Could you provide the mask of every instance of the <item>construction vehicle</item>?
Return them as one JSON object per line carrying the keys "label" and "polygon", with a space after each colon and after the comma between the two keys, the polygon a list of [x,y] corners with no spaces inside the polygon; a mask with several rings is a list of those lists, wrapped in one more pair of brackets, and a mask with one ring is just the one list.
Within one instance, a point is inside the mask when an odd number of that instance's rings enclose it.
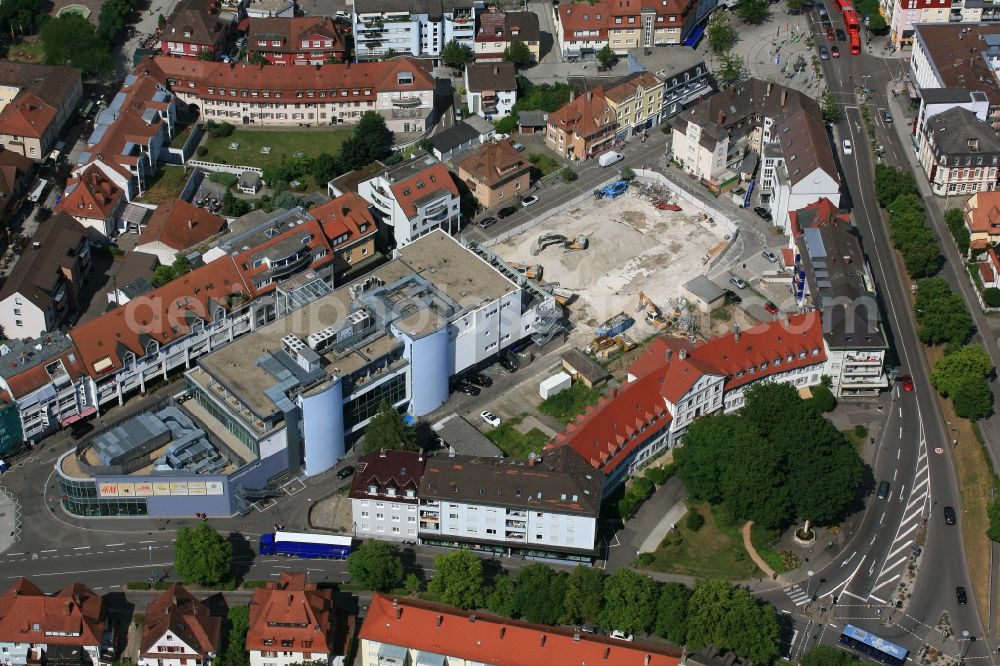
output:
{"label": "construction vehicle", "polygon": [[637,311],[645,310],[647,322],[662,331],[668,327],[668,323],[664,317],[659,307],[649,299],[649,297],[643,292],[639,292],[639,306]]}
{"label": "construction vehicle", "polygon": [[589,246],[589,242],[586,236],[581,234],[572,240],[561,234],[553,233],[547,233],[539,236],[531,251],[533,256],[537,256],[544,249],[552,245],[562,245],[565,251],[580,250],[585,250]]}
{"label": "construction vehicle", "polygon": [[625,193],[628,189],[628,181],[624,180],[620,180],[615,182],[594,190],[594,194],[595,198],[600,199],[608,198],[613,199]]}
{"label": "construction vehicle", "polygon": [[538,281],[542,279],[543,271],[543,267],[540,265],[527,265],[518,263],[510,262],[510,267],[522,274],[529,279]]}

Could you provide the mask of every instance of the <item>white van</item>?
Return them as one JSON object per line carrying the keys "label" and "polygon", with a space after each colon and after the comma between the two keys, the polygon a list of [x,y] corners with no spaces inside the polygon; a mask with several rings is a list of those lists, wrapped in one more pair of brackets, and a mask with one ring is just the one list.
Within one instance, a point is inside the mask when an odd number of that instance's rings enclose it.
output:
{"label": "white van", "polygon": [[607,167],[625,159],[625,156],[619,153],[613,151],[609,151],[599,156],[598,160],[600,167]]}
{"label": "white van", "polygon": [[33,183],[31,191],[27,198],[31,203],[36,204],[40,202],[49,183],[46,179],[39,178]]}

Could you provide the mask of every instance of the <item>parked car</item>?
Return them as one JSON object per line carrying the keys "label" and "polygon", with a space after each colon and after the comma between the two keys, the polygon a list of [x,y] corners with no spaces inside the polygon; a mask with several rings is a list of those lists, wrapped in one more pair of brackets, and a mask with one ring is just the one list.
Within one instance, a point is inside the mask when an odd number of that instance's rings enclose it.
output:
{"label": "parked car", "polygon": [[498,361],[499,365],[503,368],[509,373],[515,373],[518,369],[518,365],[512,360],[506,356],[501,356]]}
{"label": "parked car", "polygon": [[884,500],[888,498],[890,491],[890,483],[887,481],[883,481],[878,485],[877,497]]}
{"label": "parked car", "polygon": [[539,200],[538,196],[531,195],[524,198],[521,202],[522,207],[527,207],[536,204]]}
{"label": "parked car", "polygon": [[518,152],[522,152],[525,150],[525,146],[523,144],[519,143],[515,143],[511,146]]}
{"label": "parked car", "polygon": [[771,314],[778,314],[779,310],[777,306],[771,301],[766,301],[764,305],[764,309]]}
{"label": "parked car", "polygon": [[831,48],[831,54],[833,58],[839,58],[841,54],[839,49],[837,45],[833,45]]}
{"label": "parked car", "polygon": [[614,630],[610,634],[611,638],[630,642],[634,640],[634,636],[630,633],[618,630]]}
{"label": "parked car", "polygon": [[494,138],[498,141],[506,140],[510,138],[509,134],[503,133],[496,133],[498,134],[494,134]]}
{"label": "parked car", "polygon": [[732,274],[729,278],[729,282],[739,289],[742,289],[746,288],[746,284],[744,280],[738,276]]}
{"label": "parked car", "polygon": [[337,477],[342,480],[347,478],[353,475],[355,471],[355,466],[348,465],[340,469],[337,473]]}
{"label": "parked car", "polygon": [[504,219],[514,214],[517,210],[514,206],[509,206],[505,207],[498,211],[497,218]]}
{"label": "parked car", "polygon": [[497,218],[490,216],[480,219],[477,224],[481,229],[485,229],[491,226],[497,222]]}
{"label": "parked car", "polygon": [[493,380],[488,375],[481,373],[468,373],[465,378],[467,382],[483,388],[488,388],[493,385]]}
{"label": "parked car", "polygon": [[838,41],[843,42],[847,41],[847,37],[845,32],[843,29],[837,28],[835,31],[836,36]]}
{"label": "parked car", "polygon": [[765,248],[761,253],[764,258],[768,261],[772,263],[777,263],[778,259],[777,255],[774,252],[767,248]]}
{"label": "parked car", "polygon": [[853,155],[853,146],[851,141],[846,138],[843,142],[843,151],[845,155]]}
{"label": "parked car", "polygon": [[754,208],[753,207],[753,212],[759,217],[764,220],[769,222],[773,220],[771,213],[764,207],[759,206]]}
{"label": "parked car", "polygon": [[826,36],[829,41],[836,41],[836,34],[832,26],[828,24],[826,27]]}
{"label": "parked car", "polygon": [[731,290],[725,290],[725,303],[731,304],[738,305],[742,303],[742,298],[735,292]]}
{"label": "parked car", "polygon": [[483,411],[480,415],[483,420],[488,424],[493,427],[499,427],[502,423],[501,419],[489,411]]}
{"label": "parked car", "polygon": [[458,382],[453,385],[453,391],[463,393],[473,396],[478,396],[481,392],[480,388],[474,385],[463,382]]}
{"label": "parked car", "polygon": [[956,512],[954,508],[950,506],[945,506],[943,509],[944,518],[946,525],[955,525],[957,521],[957,517]]}
{"label": "parked car", "polygon": [[881,109],[880,111],[884,122],[887,124],[893,124],[893,118],[890,112],[885,109]]}
{"label": "parked car", "polygon": [[967,593],[965,588],[959,585],[956,589],[956,595],[957,601],[959,605],[966,605],[968,601]]}
{"label": "parked car", "polygon": [[829,60],[829,52],[826,46],[822,45],[818,45],[818,50],[820,59],[825,60]]}

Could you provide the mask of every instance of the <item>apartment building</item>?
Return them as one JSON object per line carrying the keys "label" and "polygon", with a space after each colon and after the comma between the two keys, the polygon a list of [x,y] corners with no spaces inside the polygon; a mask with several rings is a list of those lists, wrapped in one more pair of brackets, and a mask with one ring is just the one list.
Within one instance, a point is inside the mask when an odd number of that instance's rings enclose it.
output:
{"label": "apartment building", "polygon": [[349,494],[352,506],[353,534],[356,538],[416,542],[418,537],[418,501],[417,496],[424,467],[423,454],[418,452],[384,450],[359,457]]}
{"label": "apartment building", "polygon": [[0,290],[0,323],[6,336],[14,339],[35,338],[54,331],[78,313],[81,303],[83,284],[91,269],[92,260],[87,231],[71,217],[63,213],[57,213],[38,229],[33,241],[24,251]]}
{"label": "apartment building", "polygon": [[56,209],[69,215],[90,231],[95,240],[104,240],[112,238],[123,230],[120,220],[127,201],[124,189],[120,187],[96,165],[91,162],[67,180],[62,199]]}
{"label": "apartment building", "polygon": [[617,128],[617,114],[605,97],[605,92],[601,86],[581,94],[556,111],[548,115],[545,140],[546,146],[561,156],[574,161],[583,161],[597,156],[609,149],[614,141]]}
{"label": "apartment building", "polygon": [[563,3],[554,7],[556,42],[564,59],[592,59],[597,51],[608,45],[616,54],[625,55],[630,49],[672,45],[680,45],[695,27],[694,17],[697,3],[693,0],[601,0],[592,4]]}
{"label": "apartment building", "polygon": [[371,602],[359,635],[360,640],[359,659],[363,666],[398,666],[408,664],[447,664],[451,666],[473,666],[484,663],[500,666],[519,666],[523,664],[614,664],[618,666],[679,666],[683,652],[674,646],[622,640],[599,636],[572,628],[544,626],[471,611],[463,611],[443,605],[410,598],[398,598],[376,593]]}
{"label": "apartment building", "polygon": [[419,531],[421,544],[458,548],[469,547],[510,556],[540,556],[588,563],[594,558],[603,476],[569,447],[556,447],[531,456],[528,461],[453,455],[440,455],[427,458],[419,486]]}
{"label": "apartment building", "polygon": [[472,114],[479,114],[489,120],[502,118],[510,114],[517,99],[517,79],[514,65],[509,62],[483,63],[477,62],[466,64],[464,75],[468,111]]}
{"label": "apartment building", "polygon": [[970,234],[970,249],[978,251],[984,250],[989,245],[1000,242],[1000,193],[987,191],[981,191],[970,197],[963,205],[963,211],[965,222]]}
{"label": "apartment building", "polygon": [[940,196],[957,195],[996,190],[1000,165],[1000,139],[991,127],[974,112],[964,108],[955,107],[931,117],[925,122],[917,137],[917,143],[919,147],[918,159],[934,193]]}
{"label": "apartment building", "polygon": [[439,229],[451,234],[460,228],[460,194],[452,175],[444,165],[426,156],[416,156],[410,160],[390,167],[357,185],[359,195],[373,206],[379,216],[383,234],[389,247],[402,248],[416,240]]}
{"label": "apartment building", "polygon": [[825,374],[831,378],[833,393],[839,397],[874,397],[889,385],[884,369],[888,345],[878,306],[873,275],[862,249],[860,238],[846,211],[840,211],[830,200],[822,199],[817,203],[792,213],[790,249],[794,256],[791,285],[799,310],[820,312],[827,357]]}
{"label": "apartment building", "polygon": [[82,583],[69,583],[55,594],[47,595],[34,583],[23,577],[16,579],[0,598],[0,660],[12,666],[26,666],[30,664],[53,663],[79,664],[83,666],[110,666],[115,659],[113,624],[107,621],[105,604],[99,595]]}
{"label": "apartment building", "polygon": [[648,57],[644,49],[631,50],[628,57],[629,72],[654,71],[656,77],[663,82],[662,120],[675,116],[686,108],[693,106],[700,98],[714,93],[714,84],[703,57],[690,47],[678,46],[665,51],[661,50]]}
{"label": "apartment building", "polygon": [[247,48],[252,58],[260,54],[269,64],[284,65],[320,65],[331,62],[347,62],[348,51],[345,32],[332,18],[320,16],[287,18],[247,18]]}
{"label": "apartment building", "polygon": [[377,60],[390,50],[397,53],[438,60],[444,46],[453,40],[472,49],[474,45],[476,14],[482,4],[469,0],[357,0],[354,4],[353,33],[355,37],[355,53],[358,61]]}
{"label": "apartment building", "polygon": [[[35,162],[28,157],[12,151],[0,146],[0,217],[10,219],[4,216],[13,215],[13,204],[20,201],[23,194],[27,192],[31,182],[31,176],[35,170]],[[6,245],[8,238],[8,229],[0,229],[0,242]]]}
{"label": "apartment building", "polygon": [[75,68],[24,63],[5,60],[0,63],[0,147],[40,162],[47,156],[75,111],[82,97],[81,71]]}
{"label": "apartment building", "polygon": [[170,265],[184,251],[207,241],[226,229],[226,219],[204,208],[199,207],[182,199],[172,199],[159,204],[150,216],[146,224],[139,230],[134,251],[156,256],[162,265]]}
{"label": "apartment building", "polygon": [[250,655],[250,666],[287,666],[298,663],[320,662],[329,666],[344,666],[355,619],[336,606],[330,589],[320,590],[315,583],[309,583],[305,572],[283,573],[277,581],[268,582],[266,587],[256,588],[249,604],[249,627],[246,637],[246,648]]}
{"label": "apartment building", "polygon": [[694,419],[707,414],[736,411],[744,405],[744,389],[758,380],[790,383],[798,388],[819,384],[827,358],[820,316],[815,312],[763,324],[743,331],[738,329],[700,344],[674,339],[656,338],[648,349],[628,368],[627,383],[599,401],[595,408],[580,416],[550,442],[549,448],[569,446],[594,469],[604,474],[603,497],[607,495],[659,453],[678,444]]}
{"label": "apartment building", "polygon": [[494,62],[503,60],[505,51],[514,42],[522,42],[531,53],[535,63],[540,60],[540,32],[538,15],[529,11],[513,11],[511,12],[479,12],[476,18],[478,23],[474,40],[474,54],[477,62]]}
{"label": "apartment building", "polygon": [[604,91],[606,101],[616,117],[617,128],[616,133],[616,140],[622,141],[630,137],[643,132],[661,123],[665,116],[664,98],[665,86],[662,80],[650,72],[638,72]]}
{"label": "apartment building", "polygon": [[510,140],[488,142],[478,147],[466,158],[458,163],[458,176],[466,184],[483,207],[489,209],[513,202],[528,192],[530,184],[531,163],[524,159],[519,152],[514,149]]}
{"label": "apartment building", "polygon": [[211,666],[222,649],[221,629],[222,617],[212,615],[208,606],[199,600],[180,583],[173,583],[158,597],[151,602],[146,612],[138,656],[138,666]]}
{"label": "apartment building", "polygon": [[216,3],[211,0],[182,0],[176,5],[172,14],[166,19],[166,23],[160,35],[160,50],[165,55],[195,59],[206,57],[213,60],[223,52],[229,40],[231,27],[217,12]]}
{"label": "apartment building", "polygon": [[314,67],[277,67],[203,62],[159,56],[155,62],[164,73],[172,90],[185,103],[198,105],[205,120],[263,126],[304,126],[356,123],[365,112],[372,111],[383,116],[389,129],[395,132],[425,132],[434,122],[433,94],[435,86],[428,62],[402,57],[382,62],[318,65]]}
{"label": "apartment building", "polygon": [[[916,24],[944,24],[967,21],[979,21],[982,14],[983,3],[972,0],[968,2],[961,0],[880,0],[881,13],[889,26],[889,40],[899,48],[913,43]],[[962,11],[967,5],[969,12]]]}

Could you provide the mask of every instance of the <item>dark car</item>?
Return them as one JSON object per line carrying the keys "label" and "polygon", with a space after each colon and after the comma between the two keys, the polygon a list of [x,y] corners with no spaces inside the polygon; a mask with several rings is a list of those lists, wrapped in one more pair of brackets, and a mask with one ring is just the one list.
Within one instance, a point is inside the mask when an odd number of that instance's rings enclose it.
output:
{"label": "dark car", "polygon": [[847,37],[845,32],[843,29],[837,28],[835,31],[836,36],[838,41],[843,42],[847,41]]}
{"label": "dark car", "polygon": [[512,360],[506,356],[502,356],[499,360],[499,365],[503,368],[509,373],[515,373],[518,369],[518,365]]}
{"label": "dark car", "polygon": [[477,225],[482,229],[485,229],[491,226],[497,222],[497,218],[490,216],[492,217],[486,217],[478,221]]}
{"label": "dark car", "polygon": [[725,301],[729,304],[738,305],[742,303],[742,298],[735,292],[731,290],[725,290]]}
{"label": "dark car", "polygon": [[890,491],[890,483],[887,481],[882,481],[878,487],[877,495],[879,499],[887,499],[889,495]]}
{"label": "dark car", "polygon": [[453,385],[453,391],[463,393],[470,395],[475,396],[479,395],[481,391],[479,387],[464,382],[460,382]]}
{"label": "dark car", "polygon": [[955,525],[957,521],[956,513],[954,508],[950,506],[945,506],[943,509],[944,518],[946,525]]}
{"label": "dark car", "polygon": [[510,206],[501,209],[497,214],[498,219],[504,219],[514,214],[518,209],[514,207]]}
{"label": "dark car", "polygon": [[340,479],[345,479],[353,475],[355,471],[355,466],[348,465],[338,471],[336,476]]}
{"label": "dark car", "polygon": [[92,424],[85,422],[77,422],[71,429],[71,436],[75,441],[80,439],[90,432],[94,430],[94,426]]}
{"label": "dark car", "polygon": [[967,593],[965,588],[961,586],[957,586],[955,592],[956,590],[956,595],[957,601],[959,605],[966,605],[968,601]]}
{"label": "dark car", "polygon": [[762,219],[769,222],[773,219],[771,214],[766,208],[758,206],[753,209],[753,212],[757,215]]}
{"label": "dark car", "polygon": [[465,378],[468,383],[485,388],[492,386],[493,380],[488,375],[481,373],[469,373]]}

